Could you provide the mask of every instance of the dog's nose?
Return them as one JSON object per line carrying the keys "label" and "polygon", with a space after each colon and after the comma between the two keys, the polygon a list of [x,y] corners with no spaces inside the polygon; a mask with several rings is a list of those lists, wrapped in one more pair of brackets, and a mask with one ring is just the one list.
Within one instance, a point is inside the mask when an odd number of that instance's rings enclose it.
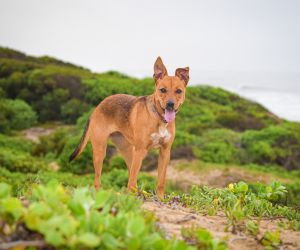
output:
{"label": "dog's nose", "polygon": [[173,109],[174,107],[174,102],[172,100],[168,100],[166,106],[167,109]]}

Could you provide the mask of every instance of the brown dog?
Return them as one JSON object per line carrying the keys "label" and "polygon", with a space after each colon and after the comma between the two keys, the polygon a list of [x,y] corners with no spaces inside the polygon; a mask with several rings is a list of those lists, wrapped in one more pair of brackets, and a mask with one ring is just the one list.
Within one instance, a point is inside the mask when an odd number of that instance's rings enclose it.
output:
{"label": "brown dog", "polygon": [[175,137],[175,116],[179,108],[184,101],[186,86],[189,80],[189,68],[178,68],[175,73],[175,76],[169,76],[165,67],[160,57],[155,62],[154,69],[155,91],[153,95],[138,97],[122,94],[118,94],[107,97],[95,108],[86,127],[80,143],[70,157],[70,161],[79,155],[84,149],[88,141],[91,141],[93,153],[93,163],[95,171],[95,176],[94,185],[97,190],[100,186],[100,179],[102,168],[102,164],[106,153],[107,141],[110,138],[122,155],[127,165],[129,173],[128,188],[130,191],[136,189],[137,183],[137,178],[143,159],[151,148],[160,148],[158,167],[157,196],[163,199],[166,173],[166,169],[170,159],[170,150]]}

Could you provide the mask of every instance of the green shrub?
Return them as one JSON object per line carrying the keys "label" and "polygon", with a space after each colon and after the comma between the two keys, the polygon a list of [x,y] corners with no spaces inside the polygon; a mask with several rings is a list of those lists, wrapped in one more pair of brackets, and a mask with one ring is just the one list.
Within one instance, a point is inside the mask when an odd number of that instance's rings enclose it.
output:
{"label": "green shrub", "polygon": [[30,153],[32,152],[33,144],[32,142],[23,138],[19,137],[14,137],[1,134],[0,135],[0,151],[2,148],[6,148],[12,150],[25,152]]}
{"label": "green shrub", "polygon": [[298,180],[292,183],[287,183],[286,185],[288,192],[287,201],[288,205],[294,206],[298,206],[299,208],[300,202],[300,181]]}
{"label": "green shrub", "polygon": [[239,162],[240,152],[240,136],[239,134],[227,129],[216,129],[214,130],[210,130],[203,134],[200,140],[199,147],[198,155],[201,160],[210,162],[221,163],[230,163]]}
{"label": "green shrub", "polygon": [[[17,60],[4,58],[0,58],[0,78],[7,78],[16,72],[26,72],[31,70],[37,67],[39,67],[38,65],[32,62],[21,61]],[[6,85],[4,82],[5,81],[1,81],[4,83],[1,84],[0,82],[0,86]]]}
{"label": "green shrub", "polygon": [[94,79],[87,79],[83,82],[87,90],[85,92],[85,98],[88,102],[94,104],[92,105],[97,105],[101,101],[108,96],[121,93],[134,95],[141,96],[147,95],[152,93],[154,84],[153,79],[146,79],[140,80],[133,78],[127,77],[119,73],[113,72],[106,72],[108,73],[98,74]]}
{"label": "green shrub", "polygon": [[249,163],[252,162],[260,164],[275,164],[283,166],[289,169],[300,169],[300,161],[299,163],[300,156],[299,152],[300,148],[300,135],[299,133],[300,129],[299,125],[297,126],[293,126],[289,124],[281,124],[283,125],[271,126],[260,131],[246,131],[242,136],[242,145],[245,149],[247,154],[245,161]]}
{"label": "green shrub", "polygon": [[69,98],[69,91],[65,89],[59,88],[57,88],[52,91],[47,93],[46,95],[45,93],[40,101],[33,104],[35,109],[36,109],[39,114],[39,117],[40,121],[59,120],[61,119],[61,106],[65,103],[66,103]]}
{"label": "green shrub", "polygon": [[64,121],[69,124],[74,124],[79,117],[85,112],[91,108],[85,103],[84,103],[77,99],[73,98],[71,99],[61,106],[61,114],[63,121]]}
{"label": "green shrub", "polygon": [[201,86],[201,88],[198,93],[201,98],[206,99],[213,102],[218,103],[216,104],[226,105],[230,104],[232,100],[237,99],[238,99],[238,96],[234,94],[224,90],[220,88],[213,87],[207,86]]}
{"label": "green shrub", "polygon": [[61,166],[60,170],[63,171],[71,172],[77,174],[93,173],[94,171],[92,157],[92,148],[90,143],[89,142],[81,155],[71,162],[69,162],[69,158],[70,156],[76,148],[80,141],[81,135],[79,136],[75,136],[69,139],[64,147],[64,148],[59,158],[59,165]]}
{"label": "green shrub", "polygon": [[31,126],[36,123],[37,118],[36,114],[29,105],[25,102],[21,100],[20,100],[1,99],[3,100],[0,100],[0,132],[4,133],[8,132],[12,130],[19,130],[27,128]]}
{"label": "green shrub", "polygon": [[43,136],[39,137],[39,143],[38,143],[34,145],[32,154],[35,156],[44,157],[49,153],[53,154],[55,158],[58,158],[62,152],[67,141],[70,136],[71,131],[70,128],[59,128],[52,133],[46,136]]}
{"label": "green shrub", "polygon": [[6,78],[0,80],[0,85],[5,92],[5,96],[11,99],[17,99],[15,98],[22,99],[19,95],[24,89],[27,85],[28,77],[28,73],[20,71],[14,71],[16,72],[12,72],[10,76]]}
{"label": "green shrub", "polygon": [[259,119],[250,115],[246,115],[242,113],[232,112],[227,112],[223,113],[220,113],[217,117],[216,122],[217,122],[222,126],[227,128],[230,129],[241,132],[249,129],[253,129],[258,130],[264,128],[265,126],[262,120]]}
{"label": "green shrub", "polygon": [[6,168],[11,171],[16,171],[25,173],[30,172],[35,173],[41,170],[49,169],[46,163],[42,160],[38,158],[34,157],[27,153],[14,150],[6,148],[1,148],[0,153],[0,166]]}
{"label": "green shrub", "polygon": [[114,169],[127,169],[127,167],[126,163],[123,158],[123,157],[119,155],[115,155],[112,157],[111,158],[109,162],[109,170]]}
{"label": "green shrub", "polygon": [[194,135],[192,135],[188,133],[180,131],[177,131],[176,134],[174,142],[172,146],[174,148],[176,148],[180,146],[199,146],[200,144],[200,138]]}
{"label": "green shrub", "polygon": [[[24,100],[31,105],[38,114],[39,121],[59,120],[63,118],[68,122],[74,122],[81,113],[77,113],[82,110],[82,113],[87,108],[87,104],[83,102],[83,98],[84,88],[80,80],[91,75],[89,71],[73,65],[59,61],[49,57],[39,58],[27,57],[24,54],[21,58],[27,61],[21,61],[4,58],[0,58],[0,73],[4,78],[0,79],[0,88],[3,89],[5,97],[13,99],[18,98]],[[82,106],[76,105],[77,117],[75,110],[72,113],[71,106],[75,104],[74,100],[68,103],[71,99],[76,99],[81,101]],[[63,109],[64,114],[61,113]]]}
{"label": "green shrub", "polygon": [[94,108],[91,108],[90,110],[84,113],[78,118],[76,122],[76,126],[78,130],[83,130],[85,128],[86,124],[89,119],[91,115],[94,110]]}

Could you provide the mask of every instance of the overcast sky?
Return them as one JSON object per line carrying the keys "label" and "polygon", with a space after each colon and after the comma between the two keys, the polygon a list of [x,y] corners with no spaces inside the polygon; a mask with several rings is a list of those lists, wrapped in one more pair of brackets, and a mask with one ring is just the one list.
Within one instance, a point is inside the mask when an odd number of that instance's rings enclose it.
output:
{"label": "overcast sky", "polygon": [[172,0],[168,1],[156,0],[147,1],[135,0],[104,1],[98,0],[93,1],[83,0],[0,0],[0,45],[18,49],[33,55],[49,55],[78,64],[98,72],[114,69],[137,76],[152,75],[152,67],[156,56],[161,55],[172,74],[177,66],[190,66],[192,72],[209,71],[257,71],[280,72],[300,72],[300,1],[284,0],[218,0],[194,1],[190,0],[180,1]]}

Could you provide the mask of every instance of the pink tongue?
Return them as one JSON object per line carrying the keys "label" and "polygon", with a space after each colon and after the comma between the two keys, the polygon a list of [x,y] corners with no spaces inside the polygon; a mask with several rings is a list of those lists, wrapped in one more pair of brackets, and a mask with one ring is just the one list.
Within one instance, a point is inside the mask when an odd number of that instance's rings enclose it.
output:
{"label": "pink tongue", "polygon": [[170,111],[169,110],[165,110],[164,117],[164,118],[168,123],[175,119],[175,111],[174,110]]}

